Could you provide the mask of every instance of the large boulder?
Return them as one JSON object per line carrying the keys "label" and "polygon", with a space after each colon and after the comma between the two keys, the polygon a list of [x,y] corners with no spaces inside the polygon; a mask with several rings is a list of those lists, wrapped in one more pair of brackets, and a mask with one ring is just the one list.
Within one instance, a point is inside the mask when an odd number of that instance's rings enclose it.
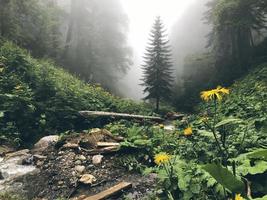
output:
{"label": "large boulder", "polygon": [[32,150],[33,153],[36,154],[41,154],[50,147],[55,145],[59,140],[59,136],[57,135],[49,135],[51,136],[47,136],[42,138],[35,144],[33,149]]}

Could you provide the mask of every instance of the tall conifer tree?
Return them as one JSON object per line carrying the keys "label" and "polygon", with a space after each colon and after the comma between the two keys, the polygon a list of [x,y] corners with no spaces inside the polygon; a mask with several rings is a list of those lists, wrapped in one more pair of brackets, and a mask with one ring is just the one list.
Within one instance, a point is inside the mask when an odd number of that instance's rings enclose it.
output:
{"label": "tall conifer tree", "polygon": [[143,70],[143,78],[141,79],[143,83],[141,85],[145,87],[143,91],[146,95],[144,99],[147,100],[155,100],[156,107],[156,111],[160,110],[159,109],[159,104],[161,100],[169,100],[172,95],[172,84],[174,80],[172,76],[173,68],[172,70],[171,53],[170,47],[168,44],[167,36],[165,33],[164,27],[160,17],[157,17],[151,31],[149,42],[146,51],[144,58],[144,65],[142,66]]}

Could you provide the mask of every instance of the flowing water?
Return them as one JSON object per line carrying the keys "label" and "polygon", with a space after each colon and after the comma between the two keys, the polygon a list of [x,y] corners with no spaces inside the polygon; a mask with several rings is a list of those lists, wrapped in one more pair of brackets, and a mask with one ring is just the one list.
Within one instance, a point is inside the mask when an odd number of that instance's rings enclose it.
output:
{"label": "flowing water", "polygon": [[22,161],[25,157],[25,155],[17,155],[19,156],[9,157],[11,158],[0,157],[0,191],[6,189],[6,188],[8,184],[11,180],[19,177],[34,171],[36,168],[35,166],[31,165],[22,165]]}

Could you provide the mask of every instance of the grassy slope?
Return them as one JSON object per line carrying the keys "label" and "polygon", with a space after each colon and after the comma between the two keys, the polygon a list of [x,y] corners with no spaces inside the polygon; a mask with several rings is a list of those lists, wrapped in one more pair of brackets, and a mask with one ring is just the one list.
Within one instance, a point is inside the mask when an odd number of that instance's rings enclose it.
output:
{"label": "grassy slope", "polygon": [[[239,146],[245,133],[244,145],[243,150],[245,153],[249,148],[262,147],[266,147],[267,135],[267,63],[264,63],[252,70],[245,76],[233,84],[230,89],[230,95],[223,101],[219,107],[219,118],[224,119],[231,117],[242,119],[244,126],[238,127],[237,131],[239,134],[235,135],[236,142],[232,141],[238,146]],[[205,110],[202,104],[200,107],[201,111]]]}
{"label": "grassy slope", "polygon": [[229,115],[233,115],[240,118],[248,120],[254,120],[256,119],[261,121],[265,121],[267,116],[267,63],[266,63],[259,66],[255,69],[251,71],[248,75],[234,83],[231,88],[231,93],[228,99],[224,101],[220,111],[227,116]]}
{"label": "grassy slope", "polygon": [[99,86],[90,85],[80,80],[48,61],[42,61],[34,59],[25,51],[8,42],[1,42],[0,47],[0,110],[1,112],[0,119],[0,131],[2,138],[7,137],[12,138],[16,137],[21,139],[25,142],[41,136],[45,134],[52,134],[56,132],[60,132],[73,129],[77,130],[100,125],[102,122],[96,119],[85,120],[77,114],[79,110],[96,110],[135,113],[145,114],[151,111],[143,105],[135,103],[132,101],[119,99],[105,91]]}

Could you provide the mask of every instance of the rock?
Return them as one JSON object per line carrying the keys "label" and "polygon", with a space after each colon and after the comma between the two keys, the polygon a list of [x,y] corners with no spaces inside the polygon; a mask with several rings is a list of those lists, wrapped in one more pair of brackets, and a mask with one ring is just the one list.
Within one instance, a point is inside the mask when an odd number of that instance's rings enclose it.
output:
{"label": "rock", "polygon": [[64,153],[64,151],[60,151],[59,150],[58,155],[63,155]]}
{"label": "rock", "polygon": [[44,156],[36,154],[34,156],[33,154],[34,161],[40,160],[44,160],[47,159],[47,156]]}
{"label": "rock", "polygon": [[63,148],[67,148],[74,149],[79,148],[79,145],[75,143],[67,143],[63,145]]}
{"label": "rock", "polygon": [[73,171],[71,172],[72,176],[76,177],[75,176],[77,175],[75,171]]}
{"label": "rock", "polygon": [[64,183],[64,181],[60,181],[59,180],[58,185],[63,185]]}
{"label": "rock", "polygon": [[8,153],[15,151],[13,148],[5,145],[1,146],[0,147],[0,156],[2,156]]}
{"label": "rock", "polygon": [[79,181],[82,183],[87,184],[91,184],[96,181],[96,179],[93,175],[89,174],[84,174],[80,179]]}
{"label": "rock", "polygon": [[96,165],[101,163],[102,161],[103,156],[101,155],[96,155],[92,157],[92,163]]}
{"label": "rock", "polygon": [[35,144],[33,149],[31,150],[36,154],[42,154],[45,150],[54,145],[58,142],[59,138],[59,136],[57,135],[49,135],[51,136],[47,136],[42,138]]}
{"label": "rock", "polygon": [[38,167],[40,167],[45,163],[43,161],[38,160],[36,163],[37,168]]}
{"label": "rock", "polygon": [[28,156],[22,160],[22,165],[32,165],[34,160],[34,157],[31,155]]}
{"label": "rock", "polygon": [[75,163],[75,165],[81,165],[82,163],[82,161],[80,160],[76,160]]}
{"label": "rock", "polygon": [[6,154],[5,159],[10,159],[8,158],[16,157],[29,156],[30,154],[29,155],[30,150],[28,149],[24,149],[22,150]]}
{"label": "rock", "polygon": [[75,166],[75,170],[80,173],[83,173],[85,169],[85,166],[80,165],[76,165],[78,166]]}
{"label": "rock", "polygon": [[86,160],[86,157],[83,155],[77,155],[76,158],[76,160],[81,160],[82,161]]}

